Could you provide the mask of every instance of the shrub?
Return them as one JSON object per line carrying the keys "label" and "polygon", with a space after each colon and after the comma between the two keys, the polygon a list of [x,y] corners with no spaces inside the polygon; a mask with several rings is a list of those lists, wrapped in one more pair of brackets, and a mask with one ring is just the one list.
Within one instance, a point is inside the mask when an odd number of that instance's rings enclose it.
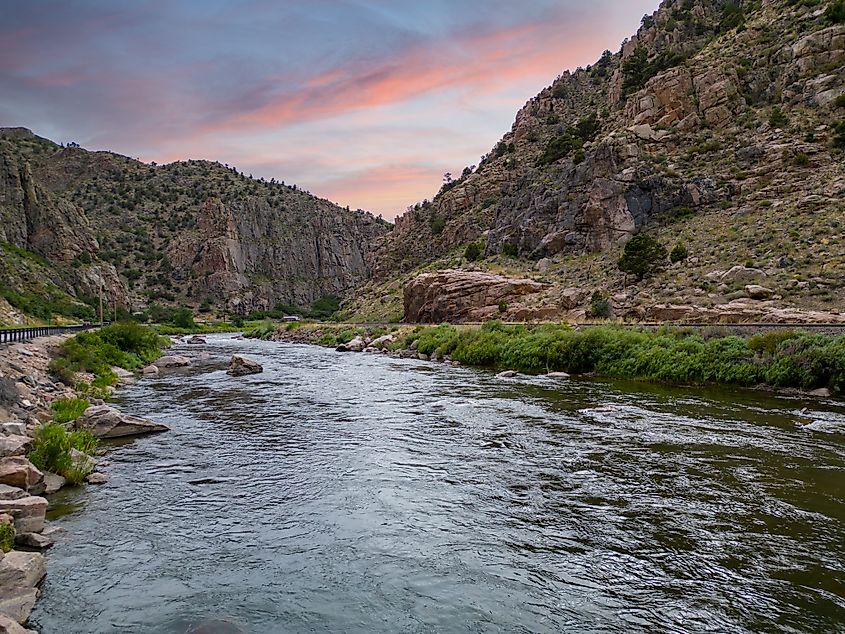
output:
{"label": "shrub", "polygon": [[793,164],[798,167],[807,167],[810,163],[810,159],[808,155],[803,152],[798,152],[793,158]]}
{"label": "shrub", "polygon": [[245,331],[242,335],[246,338],[262,339],[263,340],[269,339],[276,329],[276,324],[270,320],[266,320]]}
{"label": "shrub", "polygon": [[623,78],[622,93],[624,98],[642,88],[649,80],[663,71],[681,64],[684,60],[684,56],[670,50],[662,52],[650,61],[648,57],[648,50],[639,45],[635,50],[622,64]]}
{"label": "shrub", "polygon": [[170,321],[175,326],[180,328],[191,329],[197,328],[195,324],[192,311],[187,308],[180,308],[174,312]]}
{"label": "shrub", "polygon": [[786,114],[782,110],[779,106],[775,106],[772,110],[770,114],[769,121],[770,126],[774,128],[783,128],[788,126],[789,120]]}
{"label": "shrub", "polygon": [[825,11],[824,16],[827,21],[834,24],[841,23],[845,23],[845,0],[834,0],[827,8]]}
{"label": "shrub", "polygon": [[236,328],[242,328],[244,325],[244,320],[242,316],[240,315],[234,315],[231,321],[232,325]]}
{"label": "shrub", "polygon": [[687,259],[689,255],[687,247],[681,243],[677,243],[672,250],[669,255],[670,261],[673,263],[677,263]]}
{"label": "shrub", "polygon": [[845,121],[841,121],[835,125],[833,129],[833,133],[832,144],[834,148],[841,149],[845,149]]}
{"label": "shrub", "polygon": [[332,295],[328,295],[322,297],[313,303],[307,317],[319,320],[327,320],[333,316],[340,308],[341,301],[339,297]]}
{"label": "shrub", "polygon": [[13,523],[4,523],[0,525],[0,549],[4,553],[9,552],[14,547],[15,531]]}
{"label": "shrub", "polygon": [[446,225],[446,221],[443,216],[438,214],[433,214],[430,219],[430,229],[434,235],[438,235],[444,231]]}
{"label": "shrub", "polygon": [[508,308],[508,304],[505,302],[500,302],[498,305],[498,309],[499,313],[503,313],[507,312]]}
{"label": "shrub", "polygon": [[611,316],[612,312],[610,301],[604,294],[597,290],[592,294],[590,308],[590,313],[592,317],[601,318],[607,318]]}
{"label": "shrub", "polygon": [[502,254],[509,257],[517,258],[519,254],[518,247],[514,244],[510,242],[503,243]]}
{"label": "shrub", "polygon": [[621,271],[635,275],[639,281],[662,268],[667,256],[666,249],[654,238],[648,234],[639,233],[626,243],[623,254],[618,263],[618,267]]}
{"label": "shrub", "polygon": [[67,423],[75,420],[83,414],[90,404],[88,400],[79,398],[73,398],[69,399],[62,399],[55,401],[51,404],[54,421],[59,424]]}
{"label": "shrub", "polygon": [[469,244],[466,248],[464,253],[464,257],[467,261],[474,262],[480,259],[482,251],[480,245],[474,242]]}
{"label": "shrub", "polygon": [[835,99],[834,98],[833,104],[832,104],[834,108],[845,108],[845,93],[844,93],[840,95]]}

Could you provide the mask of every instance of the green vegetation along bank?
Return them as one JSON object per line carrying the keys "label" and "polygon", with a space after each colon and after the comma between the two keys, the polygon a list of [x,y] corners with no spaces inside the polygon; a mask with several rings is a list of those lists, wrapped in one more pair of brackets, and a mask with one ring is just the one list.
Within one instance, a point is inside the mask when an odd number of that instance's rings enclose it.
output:
{"label": "green vegetation along bank", "polygon": [[776,331],[747,337],[730,335],[717,327],[701,332],[668,328],[652,331],[614,326],[604,326],[576,329],[566,325],[510,326],[493,321],[478,327],[444,325],[396,328],[390,333],[330,325],[282,326],[274,330],[265,325],[251,334],[279,340],[334,346],[343,345],[352,351],[364,344],[362,350],[376,351],[371,344],[381,338],[378,347],[401,357],[412,351],[415,356],[482,368],[533,373],[562,372],[611,378],[642,380],[681,384],[716,384],[747,387],[790,388],[805,390],[828,390],[831,394],[845,395],[845,336],[816,335],[800,331]]}

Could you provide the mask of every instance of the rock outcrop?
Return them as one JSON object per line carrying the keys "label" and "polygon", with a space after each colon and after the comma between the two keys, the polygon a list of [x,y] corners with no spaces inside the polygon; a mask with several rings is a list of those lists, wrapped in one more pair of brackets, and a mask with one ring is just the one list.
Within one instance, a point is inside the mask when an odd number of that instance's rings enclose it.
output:
{"label": "rock outcrop", "polygon": [[404,293],[405,321],[417,323],[430,323],[472,321],[485,319],[501,311],[503,305],[544,290],[545,286],[535,281],[526,279],[514,279],[485,273],[455,270],[445,270],[422,274],[407,284]]}
{"label": "rock outcrop", "polygon": [[169,427],[143,418],[123,413],[116,409],[107,405],[90,406],[74,423],[75,428],[88,431],[98,438],[116,438],[168,431]]}
{"label": "rock outcrop", "polygon": [[[387,232],[388,224],[364,211],[345,209],[293,186],[248,177],[216,162],[188,161],[155,167],[110,152],[90,152],[78,147],[63,148],[22,128],[0,128],[0,240],[44,257],[40,264],[31,262],[65,300],[78,301],[96,296],[104,286],[108,306],[145,305],[149,291],[175,292],[174,301],[198,304],[206,300],[233,313],[274,308],[279,302],[305,306],[325,296],[341,295],[370,276],[367,260],[372,241]],[[32,286],[31,276],[16,275],[16,267],[0,268],[0,282],[19,292],[45,292]]]}

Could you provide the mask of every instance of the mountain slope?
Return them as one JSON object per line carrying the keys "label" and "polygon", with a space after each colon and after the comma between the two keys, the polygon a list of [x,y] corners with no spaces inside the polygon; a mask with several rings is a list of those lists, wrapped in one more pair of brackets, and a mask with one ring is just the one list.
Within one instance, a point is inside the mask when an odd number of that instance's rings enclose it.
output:
{"label": "mountain slope", "polygon": [[[709,284],[706,274],[746,263],[760,271],[773,292],[803,305],[835,304],[842,296],[845,249],[841,227],[845,186],[842,150],[845,134],[836,124],[845,119],[845,24],[838,23],[830,1],[772,0],[739,3],[720,0],[665,0],[654,16],[647,16],[637,34],[614,54],[607,52],[594,66],[564,74],[521,109],[512,128],[479,165],[397,220],[395,229],[374,249],[372,266],[378,281],[388,282],[399,273],[408,275],[422,267],[458,266],[521,273],[543,259],[542,274],[558,292],[563,285],[627,296],[619,302],[621,312],[665,301],[720,303],[738,290],[735,285]],[[656,233],[671,248],[674,242],[686,242],[692,257],[632,291],[614,266],[623,243],[640,230]],[[479,240],[488,259],[477,265],[460,260],[465,245]],[[382,300],[397,289],[372,285],[372,294]],[[545,306],[556,302],[552,292],[539,302]],[[503,257],[503,253],[517,254],[522,260]]]}
{"label": "mountain slope", "polygon": [[[236,312],[271,308],[278,303],[307,305],[325,296],[343,294],[370,276],[365,257],[373,240],[387,231],[387,224],[362,211],[351,211],[287,185],[250,178],[229,167],[207,161],[188,161],[156,166],[108,152],[90,152],[77,147],[62,148],[23,129],[0,129],[0,211],[3,221],[0,240],[40,255],[55,269],[52,274],[67,293],[80,298],[97,294],[103,279],[109,302],[137,309],[152,301],[206,306]],[[26,283],[7,276],[2,282],[8,287]]]}

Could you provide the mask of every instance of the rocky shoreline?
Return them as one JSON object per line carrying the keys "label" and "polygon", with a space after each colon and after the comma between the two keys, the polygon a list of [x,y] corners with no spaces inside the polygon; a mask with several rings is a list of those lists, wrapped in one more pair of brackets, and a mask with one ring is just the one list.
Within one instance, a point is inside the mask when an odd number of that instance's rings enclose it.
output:
{"label": "rocky shoreline", "polygon": [[[53,536],[61,530],[46,520],[50,496],[69,484],[61,475],[40,470],[28,459],[27,454],[39,429],[54,420],[53,403],[65,399],[87,398],[90,404],[76,420],[65,424],[67,430],[86,430],[96,438],[105,440],[168,431],[168,426],[124,413],[99,399],[89,397],[54,379],[49,370],[50,360],[68,336],[55,336],[0,347],[0,529],[14,536],[14,549],[0,553],[0,634],[31,634],[35,631],[24,627],[40,594],[40,586],[47,572],[44,551],[53,545]],[[89,471],[84,481],[91,485],[107,483],[108,475],[101,469],[109,463],[71,448],[70,452],[74,465]],[[183,367],[192,364],[193,358],[173,355],[161,357],[141,372],[145,375],[155,375],[170,368]],[[112,370],[119,378],[119,386],[135,381],[135,374],[115,366]]]}

